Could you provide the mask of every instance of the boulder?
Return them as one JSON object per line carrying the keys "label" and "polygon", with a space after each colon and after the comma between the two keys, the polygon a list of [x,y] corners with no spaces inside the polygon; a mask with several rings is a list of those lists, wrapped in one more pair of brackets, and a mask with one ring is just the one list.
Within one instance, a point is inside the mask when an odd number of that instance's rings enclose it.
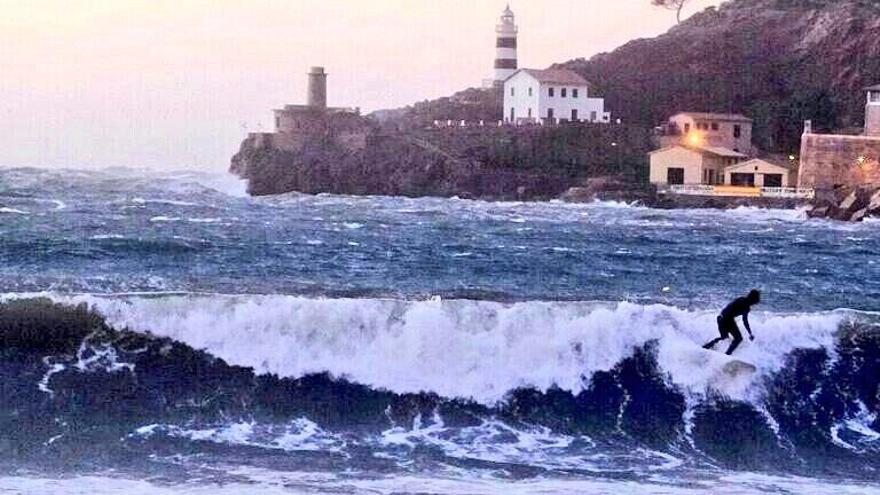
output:
{"label": "boulder", "polygon": [[829,206],[815,206],[806,213],[809,218],[827,218],[829,211]]}
{"label": "boulder", "polygon": [[870,199],[866,208],[869,214],[875,215],[880,214],[880,188],[877,188],[874,192]]}
{"label": "boulder", "polygon": [[597,199],[595,192],[586,187],[571,187],[559,197],[562,201],[574,203],[580,203],[591,202]]}
{"label": "boulder", "polygon": [[859,198],[858,191],[854,190],[848,195],[838,204],[838,208],[843,211],[854,211],[857,209],[857,205]]}
{"label": "boulder", "polygon": [[850,215],[849,221],[854,222],[859,222],[864,220],[868,213],[868,209],[862,209],[855,212]]}

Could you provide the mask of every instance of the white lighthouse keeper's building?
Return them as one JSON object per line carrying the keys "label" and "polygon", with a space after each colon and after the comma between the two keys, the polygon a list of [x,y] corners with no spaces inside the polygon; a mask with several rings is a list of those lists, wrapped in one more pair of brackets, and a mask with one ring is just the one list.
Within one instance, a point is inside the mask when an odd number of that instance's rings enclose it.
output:
{"label": "white lighthouse keeper's building", "polygon": [[519,69],[504,82],[504,121],[510,123],[533,123],[586,122],[609,123],[612,116],[604,110],[604,99],[589,97],[590,84],[578,74],[570,70],[560,69],[537,70],[533,69]]}

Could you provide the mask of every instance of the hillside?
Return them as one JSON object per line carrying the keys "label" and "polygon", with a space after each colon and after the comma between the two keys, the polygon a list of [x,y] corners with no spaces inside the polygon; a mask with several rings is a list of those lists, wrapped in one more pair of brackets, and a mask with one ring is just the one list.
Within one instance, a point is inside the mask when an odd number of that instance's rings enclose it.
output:
{"label": "hillside", "polygon": [[[820,131],[862,126],[864,103],[861,87],[880,82],[880,1],[876,0],[731,0],[720,7],[705,10],[656,38],[635,40],[612,52],[555,65],[575,70],[592,82],[615,117],[636,126],[654,126],[678,110],[733,112],[743,113],[755,119],[755,142],[764,150],[788,153],[797,149],[803,120],[812,118]],[[390,115],[408,122],[468,118],[479,119],[496,110],[491,99],[470,99],[471,105],[453,104],[460,97],[419,103]]]}
{"label": "hillside", "polygon": [[803,120],[812,118],[820,129],[862,126],[864,107],[862,88],[880,81],[880,5],[876,0],[733,0],[716,9],[708,9],[657,38],[633,41],[611,53],[598,55],[589,60],[575,60],[560,65],[577,71],[589,79],[605,94],[608,106],[620,117],[632,123],[656,123],[677,110],[742,112],[756,120],[756,144],[765,149],[785,152],[797,149]]}
{"label": "hillside", "polygon": [[373,112],[370,116],[381,123],[395,124],[404,127],[421,127],[430,125],[436,120],[447,121],[445,120],[459,121],[464,120],[472,122],[482,121],[491,122],[499,119],[501,108],[499,96],[497,90],[493,88],[469,88],[449,96],[433,100],[426,100],[407,107]]}

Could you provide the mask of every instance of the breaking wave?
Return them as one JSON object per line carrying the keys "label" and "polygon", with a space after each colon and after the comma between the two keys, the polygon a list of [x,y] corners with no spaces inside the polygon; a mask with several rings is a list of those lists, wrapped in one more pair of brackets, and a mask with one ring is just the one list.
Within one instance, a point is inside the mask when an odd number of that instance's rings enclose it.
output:
{"label": "breaking wave", "polygon": [[880,460],[880,425],[877,418],[880,377],[880,338],[875,315],[845,310],[810,314],[757,314],[752,319],[759,340],[743,346],[738,358],[756,365],[756,373],[725,372],[726,356],[699,348],[714,332],[714,314],[666,306],[589,302],[525,302],[509,304],[467,300],[312,299],[292,296],[179,295],[55,296],[50,300],[8,296],[0,309],[0,323],[7,352],[0,363],[0,373],[12,391],[6,403],[20,421],[0,420],[0,432],[12,439],[17,456],[41,455],[49,448],[150,448],[183,442],[272,451],[313,451],[349,456],[367,448],[378,458],[403,459],[426,447],[443,463],[463,461],[594,472],[677,469],[695,463],[801,473],[875,477],[869,466]]}

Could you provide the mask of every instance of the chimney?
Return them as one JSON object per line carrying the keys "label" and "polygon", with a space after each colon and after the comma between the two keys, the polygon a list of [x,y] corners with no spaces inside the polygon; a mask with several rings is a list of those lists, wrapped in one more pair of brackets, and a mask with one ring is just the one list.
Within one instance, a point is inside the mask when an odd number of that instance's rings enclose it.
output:
{"label": "chimney", "polygon": [[308,75],[308,93],[307,102],[308,106],[317,109],[323,110],[327,108],[327,75],[322,67],[312,67]]}

